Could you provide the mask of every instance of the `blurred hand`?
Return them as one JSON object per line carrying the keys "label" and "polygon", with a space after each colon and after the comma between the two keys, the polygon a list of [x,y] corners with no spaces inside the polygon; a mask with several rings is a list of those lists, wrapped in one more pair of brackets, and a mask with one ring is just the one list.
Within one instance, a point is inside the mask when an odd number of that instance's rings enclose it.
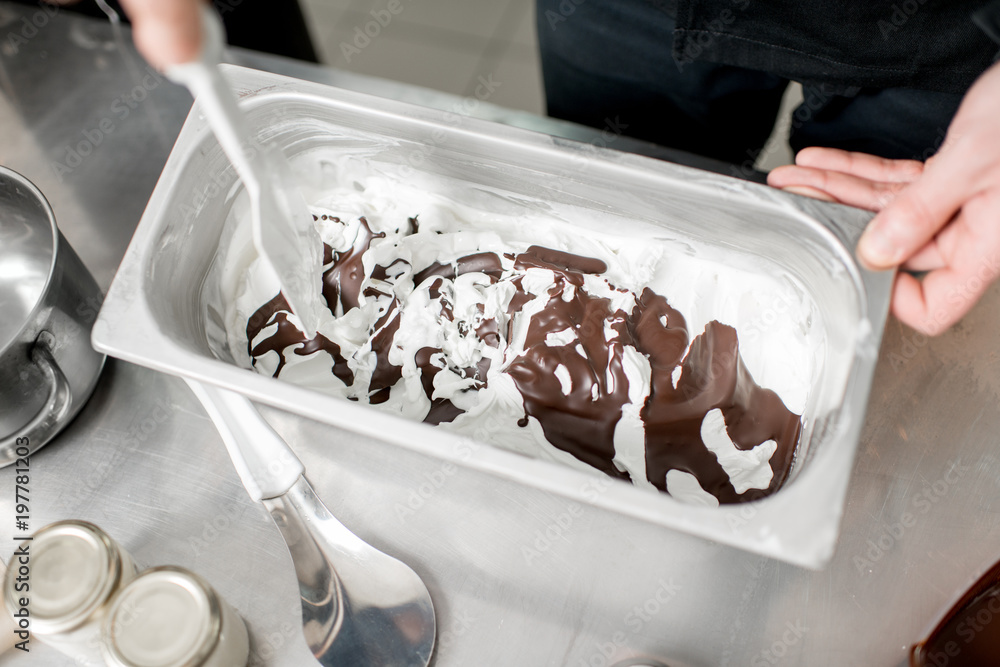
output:
{"label": "blurred hand", "polygon": [[201,0],[120,0],[132,23],[135,43],[142,54],[155,68],[162,70],[171,65],[192,61],[199,56],[201,49],[201,21],[200,12]]}
{"label": "blurred hand", "polygon": [[[132,23],[134,39],[139,51],[153,66],[162,71],[168,66],[191,61],[197,58],[201,49],[201,18],[198,12],[203,0],[120,0]],[[58,4],[74,4],[79,0],[53,0]]]}
{"label": "blurred hand", "polygon": [[857,251],[860,262],[876,270],[899,266],[916,271],[930,271],[921,281],[906,273],[897,274],[891,309],[900,320],[925,334],[938,335],[965,315],[1000,273],[1000,63],[986,71],[968,92],[951,124],[940,151],[925,163],[911,160],[889,160],[865,154],[817,147],[800,150],[795,164],[772,170],[767,181],[773,187],[878,212],[859,241]]}

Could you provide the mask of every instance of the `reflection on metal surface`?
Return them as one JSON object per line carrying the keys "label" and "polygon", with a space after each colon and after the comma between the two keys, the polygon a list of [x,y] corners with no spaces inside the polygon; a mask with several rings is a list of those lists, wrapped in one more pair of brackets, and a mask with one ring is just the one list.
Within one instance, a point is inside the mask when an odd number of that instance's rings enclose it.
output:
{"label": "reflection on metal surface", "polygon": [[[1000,460],[996,435],[1000,430],[1000,286],[993,286],[958,328],[930,340],[890,320],[886,330],[836,552],[824,572],[809,571],[578,503],[571,523],[552,541],[539,541],[571,505],[559,496],[385,444],[375,439],[265,407],[267,418],[307,462],[316,491],[360,537],[401,556],[422,574],[433,596],[441,631],[433,667],[599,665],[639,655],[655,656],[672,667],[845,667],[891,667],[907,660],[908,648],[1000,553]],[[266,513],[247,497],[210,423],[183,381],[132,364],[112,362],[81,417],[32,460],[33,525],[74,517],[98,522],[145,564],[177,563],[198,571],[244,615],[253,638],[252,664],[269,667],[303,667],[313,660],[300,635],[301,606],[287,549]],[[94,65],[100,55],[78,48],[68,37],[69,25],[82,20],[63,13],[20,50],[20,56],[1,60],[17,88],[0,102],[0,139],[5,162],[42,185],[75,248],[104,287],[120,260],[191,104],[187,93],[165,83],[123,121],[85,163],[58,182],[49,163],[107,114],[113,101],[136,85],[122,62],[111,59],[103,71]],[[241,52],[242,64],[447,109],[461,99],[413,87]],[[74,661],[35,641],[29,655],[16,650],[3,657],[9,667],[74,667]],[[673,577],[684,587],[653,615],[642,607],[659,585]],[[15,469],[0,469],[0,513],[12,517]],[[37,8],[0,3],[15,32]],[[950,460],[968,468],[959,483],[929,491],[950,469]],[[792,622],[809,629],[802,639],[773,652]],[[12,545],[13,522],[0,520],[0,543]],[[536,117],[534,127],[548,132],[560,124]],[[611,642],[621,653],[605,660],[601,650]],[[754,520],[748,509],[733,530]],[[157,140],[163,123],[170,141]],[[484,103],[479,111],[503,112]]]}
{"label": "reflection on metal surface", "polygon": [[64,426],[73,408],[73,393],[68,381],[53,355],[53,350],[56,344],[54,336],[45,330],[39,334],[31,350],[31,361],[43,371],[50,387],[48,397],[44,405],[29,423],[14,434],[0,440],[0,467],[14,463],[18,457],[17,452],[19,445],[27,443],[24,448],[29,455],[48,442],[58,430]]}
{"label": "reflection on metal surface", "polygon": [[239,394],[193,381],[188,383],[212,419],[251,498],[263,502],[284,537],[297,577],[301,600],[303,633],[315,657],[325,665],[349,665],[359,667],[426,667],[436,638],[435,614],[430,594],[421,578],[410,567],[360,539],[332,516],[303,475],[304,465],[247,398]]}
{"label": "reflection on metal surface", "polygon": [[42,447],[72,419],[93,391],[105,357],[95,352],[90,344],[90,329],[101,302],[101,294],[94,280],[57,228],[53,211],[40,190],[23,175],[0,165],[0,467],[14,462],[16,446],[24,457]]}
{"label": "reflection on metal surface", "polygon": [[303,633],[318,662],[328,667],[426,667],[433,649],[435,634],[435,614],[425,585],[410,568],[364,543],[332,516],[304,476],[284,495],[263,501],[286,541],[298,576],[302,606]]}
{"label": "reflection on metal surface", "polygon": [[0,290],[0,350],[8,347],[16,338],[38,306],[51,275],[56,251],[56,244],[51,211],[40,192],[21,175],[0,167]]}

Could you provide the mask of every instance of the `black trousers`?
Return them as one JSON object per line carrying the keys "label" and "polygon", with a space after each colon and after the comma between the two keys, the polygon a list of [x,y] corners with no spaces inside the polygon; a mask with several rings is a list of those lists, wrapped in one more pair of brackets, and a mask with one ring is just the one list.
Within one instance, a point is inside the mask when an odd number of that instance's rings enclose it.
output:
{"label": "black trousers", "polygon": [[[678,57],[672,55],[674,19],[667,3],[648,0],[537,0],[537,22],[548,111],[552,116],[599,128],[613,124],[634,137],[749,167],[759,155],[773,127],[781,98],[789,80],[766,72]],[[927,159],[938,149],[962,98],[959,94],[900,88],[846,88],[814,81],[804,85],[804,101],[793,114],[789,137],[794,151],[807,146],[826,146],[870,153],[889,158]]]}

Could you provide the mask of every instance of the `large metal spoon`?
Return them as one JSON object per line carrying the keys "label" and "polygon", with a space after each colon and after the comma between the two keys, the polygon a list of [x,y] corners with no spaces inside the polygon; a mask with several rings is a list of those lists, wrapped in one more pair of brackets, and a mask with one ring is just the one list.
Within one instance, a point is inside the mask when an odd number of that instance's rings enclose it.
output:
{"label": "large metal spoon", "polygon": [[296,571],[301,595],[303,633],[314,656],[325,667],[427,667],[435,641],[436,625],[432,599],[423,581],[410,567],[361,540],[330,514],[305,477],[303,464],[245,396],[191,380],[187,381],[218,429],[250,498],[265,504],[286,542]]}

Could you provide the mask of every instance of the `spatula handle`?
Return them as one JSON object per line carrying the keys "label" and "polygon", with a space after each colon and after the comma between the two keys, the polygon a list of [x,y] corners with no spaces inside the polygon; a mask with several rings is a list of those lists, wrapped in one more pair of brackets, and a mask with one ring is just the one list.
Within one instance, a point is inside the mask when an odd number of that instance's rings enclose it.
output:
{"label": "spatula handle", "polygon": [[287,492],[304,472],[303,464],[280,436],[271,427],[247,398],[237,393],[188,379],[188,384],[200,401],[221,435],[236,469],[250,497],[257,502],[279,496]]}
{"label": "spatula handle", "polygon": [[203,108],[213,131],[251,196],[257,195],[263,164],[253,158],[259,153],[253,147],[244,145],[242,138],[250,136],[244,116],[239,109],[237,100],[218,68],[221,59],[224,42],[224,29],[219,15],[207,4],[202,9],[203,43],[202,50],[198,60],[169,67],[164,73],[175,83],[185,85]]}

